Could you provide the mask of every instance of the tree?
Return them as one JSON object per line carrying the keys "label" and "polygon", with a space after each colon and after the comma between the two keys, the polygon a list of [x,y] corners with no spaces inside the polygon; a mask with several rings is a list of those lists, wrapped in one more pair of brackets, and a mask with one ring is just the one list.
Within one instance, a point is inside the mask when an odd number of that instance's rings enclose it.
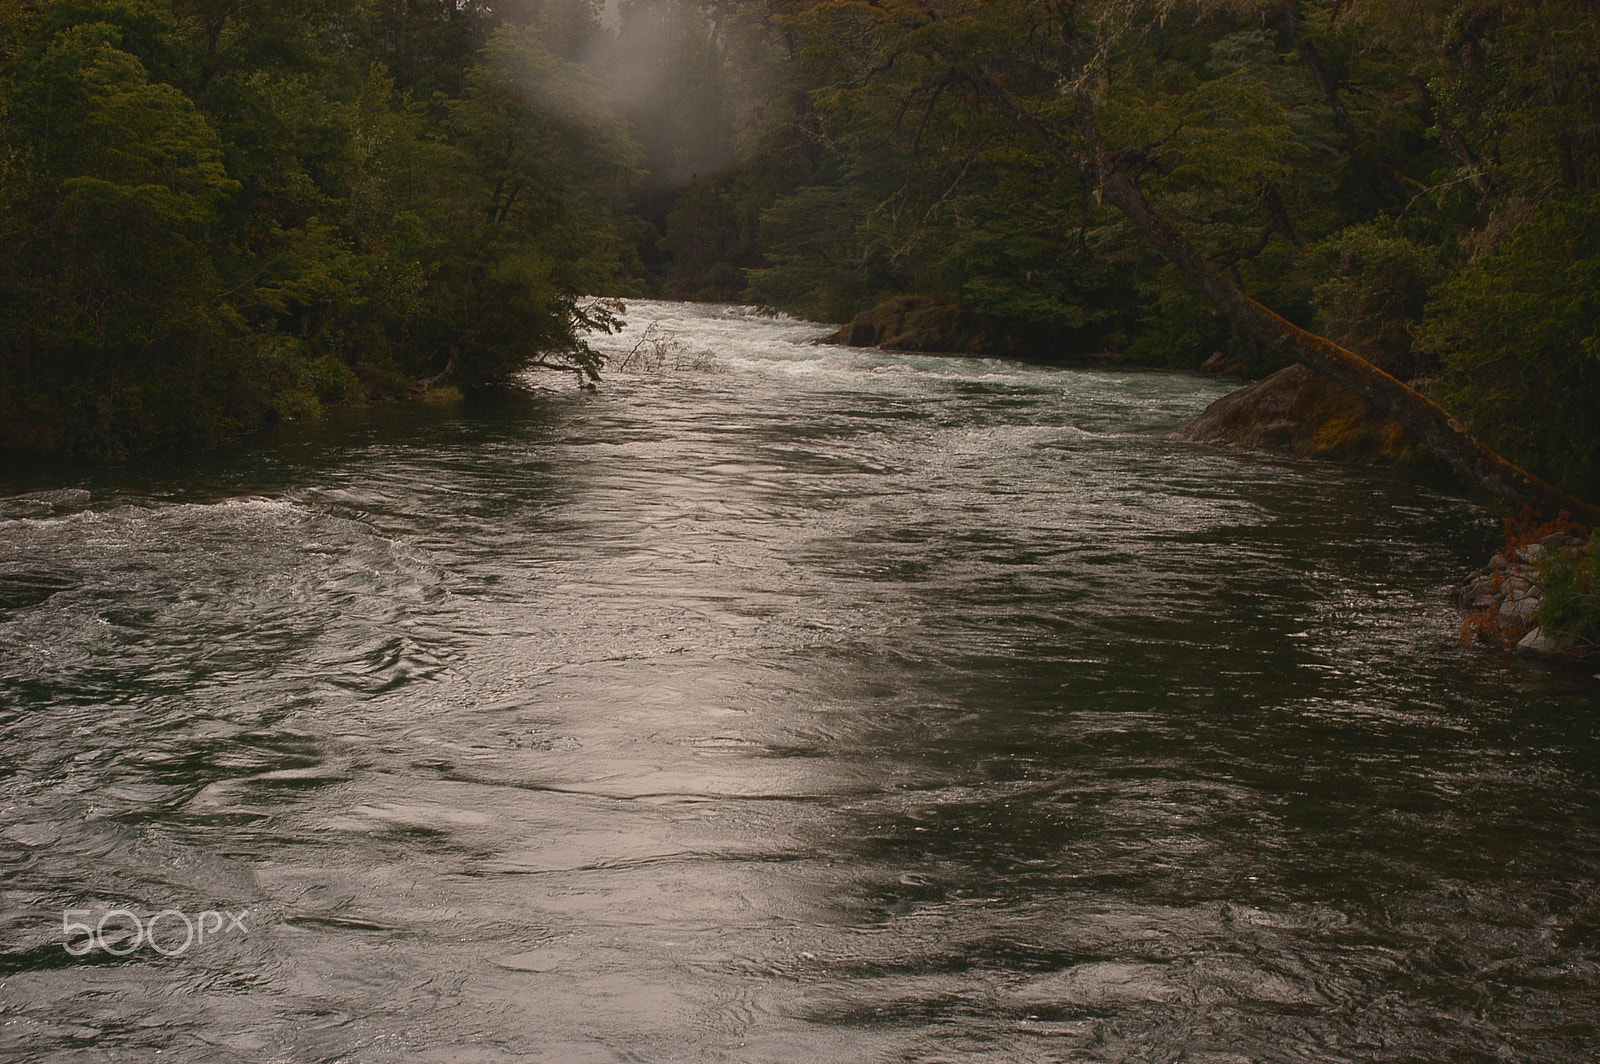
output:
{"label": "tree", "polygon": [[1463,411],[1498,448],[1529,456],[1585,498],[1600,498],[1600,433],[1572,430],[1600,415],[1600,191],[1554,195],[1506,240],[1472,259],[1438,290],[1420,329],[1421,347],[1442,363],[1441,391],[1453,408]]}
{"label": "tree", "polygon": [[221,399],[240,369],[234,319],[214,301],[220,285],[205,244],[222,199],[237,187],[224,170],[217,133],[180,91],[151,79],[139,58],[121,49],[118,27],[91,21],[54,34],[9,87],[9,174],[0,288],[7,359],[0,371],[0,394],[11,411],[10,441],[114,456],[125,452],[133,435],[145,430],[170,446],[191,443],[229,420]]}
{"label": "tree", "polygon": [[521,5],[429,0],[59,0],[0,11],[0,450],[106,457],[198,446],[286,417],[313,415],[325,404],[404,394],[444,379],[471,388],[539,364],[592,374],[599,360],[583,343],[584,331],[616,323],[607,306],[583,298],[610,287],[626,255],[617,220],[638,177],[635,146],[583,69],[553,49],[580,50],[599,27],[590,0],[527,0]]}
{"label": "tree", "polygon": [[552,55],[533,31],[505,26],[490,39],[482,63],[468,73],[466,93],[450,103],[448,133],[463,165],[465,187],[475,210],[452,217],[449,248],[439,262],[438,300],[433,317],[442,349],[449,352],[448,370],[474,380],[495,379],[525,366],[536,353],[563,356],[562,365],[596,378],[600,359],[582,340],[581,330],[613,324],[602,307],[581,298],[603,286],[620,265],[620,237],[606,215],[607,199],[618,200],[635,174],[636,150],[617,116],[597,102],[599,94],[581,69]]}
{"label": "tree", "polygon": [[[1600,510],[1513,465],[1476,439],[1443,407],[1354,352],[1289,321],[1254,299],[1143,193],[1128,168],[1159,145],[1151,141],[1115,146],[1108,132],[1118,114],[1110,95],[1120,64],[1171,17],[1202,19],[1234,13],[1275,14],[1278,4],[1192,4],[1130,0],[1066,3],[1025,0],[979,3],[968,0],[887,0],[804,5],[793,17],[843,45],[854,75],[839,91],[858,101],[864,91],[890,92],[900,100],[957,98],[998,118],[1004,129],[1021,137],[1091,186],[1098,198],[1116,208],[1146,240],[1196,284],[1234,325],[1261,343],[1344,386],[1407,427],[1458,472],[1511,505],[1566,510],[1595,520]],[[1258,122],[1237,103],[1222,110],[1210,128],[1248,141]]]}

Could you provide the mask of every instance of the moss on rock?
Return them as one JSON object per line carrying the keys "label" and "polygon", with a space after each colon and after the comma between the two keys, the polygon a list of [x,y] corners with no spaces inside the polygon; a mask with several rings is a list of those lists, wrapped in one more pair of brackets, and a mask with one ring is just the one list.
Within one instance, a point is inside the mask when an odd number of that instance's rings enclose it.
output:
{"label": "moss on rock", "polygon": [[1366,402],[1352,392],[1295,364],[1213,402],[1200,416],[1171,434],[1176,439],[1298,456],[1372,464],[1406,464],[1420,459],[1423,449],[1402,425],[1390,418],[1375,414]]}

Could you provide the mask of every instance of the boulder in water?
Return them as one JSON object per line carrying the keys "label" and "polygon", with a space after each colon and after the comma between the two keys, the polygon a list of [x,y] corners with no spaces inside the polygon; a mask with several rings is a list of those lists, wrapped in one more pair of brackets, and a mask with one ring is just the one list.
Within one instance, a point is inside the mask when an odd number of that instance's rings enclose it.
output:
{"label": "boulder in water", "polygon": [[1399,422],[1374,413],[1365,401],[1343,387],[1299,365],[1292,365],[1213,402],[1199,417],[1170,434],[1174,439],[1300,456],[1368,463],[1387,464],[1412,460],[1420,454],[1419,445]]}

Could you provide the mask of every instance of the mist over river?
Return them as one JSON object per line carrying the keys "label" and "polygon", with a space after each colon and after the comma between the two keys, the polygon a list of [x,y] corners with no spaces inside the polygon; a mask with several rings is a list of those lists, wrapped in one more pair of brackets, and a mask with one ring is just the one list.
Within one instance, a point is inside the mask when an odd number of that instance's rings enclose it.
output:
{"label": "mist over river", "polygon": [[665,366],[610,370],[594,394],[547,373],[525,395],[345,412],[196,458],[0,483],[0,1061],[563,1062],[1196,1061],[1593,1062],[1600,1046],[1600,714],[1587,676],[1460,645],[1448,588],[1485,559],[1496,525],[1476,503],[1378,471],[1229,454],[1162,439],[1229,386],[1197,375],[914,356],[813,345],[823,327],[737,308],[638,302],[603,348],[621,362],[652,324]]}

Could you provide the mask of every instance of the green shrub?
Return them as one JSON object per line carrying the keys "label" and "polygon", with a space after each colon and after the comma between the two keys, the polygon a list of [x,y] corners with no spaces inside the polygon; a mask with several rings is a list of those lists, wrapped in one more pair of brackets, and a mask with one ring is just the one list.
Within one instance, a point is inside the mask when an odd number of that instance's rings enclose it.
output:
{"label": "green shrub", "polygon": [[1576,642],[1580,649],[1600,649],[1600,539],[1591,538],[1586,546],[1568,549],[1548,549],[1540,556],[1539,566],[1544,592],[1534,619],[1546,633],[1566,637]]}

